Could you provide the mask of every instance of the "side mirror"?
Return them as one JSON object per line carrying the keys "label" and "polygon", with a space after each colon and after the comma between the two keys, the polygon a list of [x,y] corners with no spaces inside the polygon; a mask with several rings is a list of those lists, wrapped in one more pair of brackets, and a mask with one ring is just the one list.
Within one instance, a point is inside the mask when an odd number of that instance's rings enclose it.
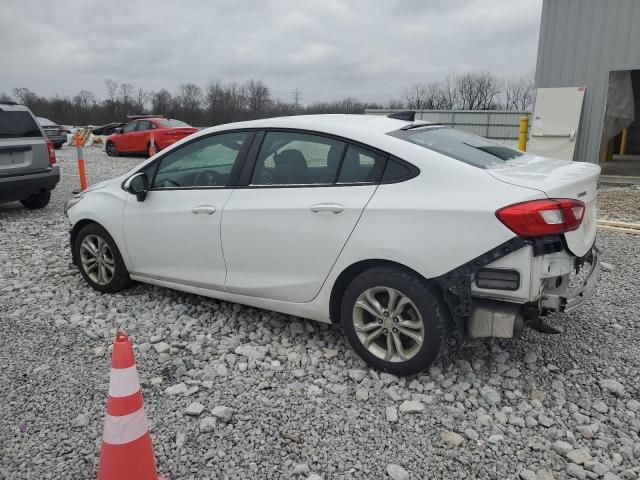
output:
{"label": "side mirror", "polygon": [[125,182],[124,187],[126,191],[134,195],[136,195],[137,201],[141,202],[145,200],[149,189],[149,179],[146,173],[137,173],[131,177]]}
{"label": "side mirror", "polygon": [[124,132],[123,128],[116,128],[115,131],[116,134],[122,134]]}

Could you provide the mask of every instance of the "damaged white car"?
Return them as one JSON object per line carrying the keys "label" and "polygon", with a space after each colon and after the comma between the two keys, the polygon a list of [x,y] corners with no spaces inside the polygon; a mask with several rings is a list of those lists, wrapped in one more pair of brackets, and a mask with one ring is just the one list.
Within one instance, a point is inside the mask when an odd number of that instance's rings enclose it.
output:
{"label": "damaged white car", "polygon": [[[491,336],[514,337],[527,325],[542,331],[555,331],[540,319],[547,311],[572,311],[586,301],[598,282],[598,255],[595,247],[598,165],[537,157],[479,137],[436,124],[414,121],[411,112],[391,118],[378,116],[328,115],[276,118],[224,125],[200,131],[167,148],[124,176],[96,185],[73,197],[67,204],[73,257],[87,283],[101,292],[116,292],[135,280],[320,321],[340,323],[352,347],[371,365],[401,375],[427,368],[438,354],[445,335],[451,332],[460,339]],[[576,289],[569,289],[570,273],[587,268]]]}

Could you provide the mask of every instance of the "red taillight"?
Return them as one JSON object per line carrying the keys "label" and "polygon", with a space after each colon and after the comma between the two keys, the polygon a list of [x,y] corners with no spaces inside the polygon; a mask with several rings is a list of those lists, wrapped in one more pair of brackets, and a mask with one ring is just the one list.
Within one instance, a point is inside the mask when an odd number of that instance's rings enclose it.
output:
{"label": "red taillight", "polygon": [[54,165],[56,162],[56,157],[55,152],[54,145],[51,141],[47,141],[47,145],[48,151],[49,161],[50,165]]}
{"label": "red taillight", "polygon": [[557,199],[537,200],[515,204],[501,209],[496,212],[497,218],[517,235],[525,237],[534,237],[547,235],[560,234],[578,229],[584,217],[585,209],[585,204],[578,200],[561,198]]}

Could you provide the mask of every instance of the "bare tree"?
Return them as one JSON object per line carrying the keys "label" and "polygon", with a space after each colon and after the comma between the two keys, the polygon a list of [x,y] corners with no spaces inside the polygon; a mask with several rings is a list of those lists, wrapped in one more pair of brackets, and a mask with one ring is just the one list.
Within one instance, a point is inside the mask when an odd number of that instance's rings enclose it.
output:
{"label": "bare tree", "polygon": [[200,122],[201,106],[203,102],[202,89],[197,85],[192,83],[189,83],[181,85],[178,97],[178,101],[181,113],[184,116],[184,120],[192,124],[196,124]]}
{"label": "bare tree", "polygon": [[219,80],[210,80],[205,91],[205,103],[208,113],[208,120],[214,124],[218,114],[221,109],[224,102],[224,88],[222,82]]}
{"label": "bare tree", "polygon": [[161,89],[151,95],[151,105],[152,113],[165,116],[170,116],[174,105],[174,100],[170,92],[165,89]]}
{"label": "bare tree", "polygon": [[28,88],[20,87],[22,88],[15,88],[13,91],[14,95],[20,103],[32,109],[36,104],[39,98],[37,94],[32,91]]}
{"label": "bare tree", "polygon": [[454,80],[455,89],[460,103],[460,107],[465,110],[483,110],[494,109],[498,107],[498,98],[502,88],[502,81],[489,72],[469,72],[457,76]]}
{"label": "bare tree", "polygon": [[118,83],[112,79],[105,79],[105,85],[107,92],[108,98],[111,102],[115,102],[116,100],[116,95],[118,87]]}
{"label": "bare tree", "polygon": [[532,75],[528,76],[524,76],[507,80],[504,85],[504,108],[507,110],[513,110],[524,111],[528,110],[532,107],[534,96],[534,84]]}
{"label": "bare tree", "polygon": [[427,86],[423,83],[415,83],[410,86],[403,91],[403,96],[407,106],[407,108],[416,110],[430,108],[426,106]]}
{"label": "bare tree", "polygon": [[4,92],[3,91],[0,95],[0,102],[9,102],[13,101],[11,97],[9,96]]}
{"label": "bare tree", "polygon": [[246,90],[247,100],[247,106],[250,111],[258,114],[266,111],[272,102],[271,93],[269,87],[261,80],[248,80],[244,86]]}

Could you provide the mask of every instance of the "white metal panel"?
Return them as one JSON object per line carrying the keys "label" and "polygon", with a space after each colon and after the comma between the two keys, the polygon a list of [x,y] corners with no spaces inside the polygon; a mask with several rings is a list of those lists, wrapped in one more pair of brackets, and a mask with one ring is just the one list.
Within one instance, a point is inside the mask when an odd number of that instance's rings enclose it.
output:
{"label": "white metal panel", "polygon": [[538,88],[530,132],[530,137],[527,150],[538,155],[566,160],[573,160],[574,153],[582,108],[585,89],[584,87],[564,87],[560,88]]}

